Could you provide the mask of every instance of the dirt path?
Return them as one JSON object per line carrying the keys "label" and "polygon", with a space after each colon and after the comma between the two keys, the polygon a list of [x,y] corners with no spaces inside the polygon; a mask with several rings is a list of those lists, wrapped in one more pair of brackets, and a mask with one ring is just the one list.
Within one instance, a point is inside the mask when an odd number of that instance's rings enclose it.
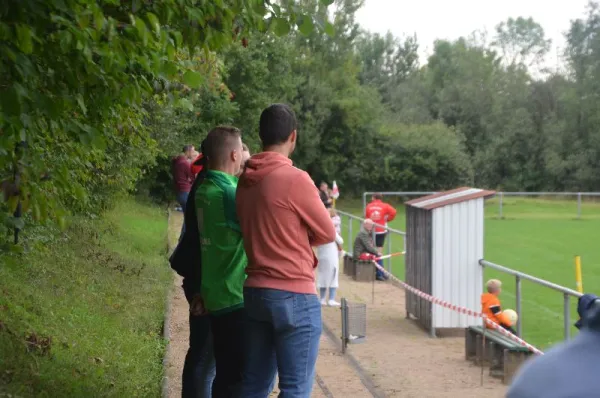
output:
{"label": "dirt path", "polygon": [[[412,321],[405,319],[404,291],[388,283],[377,282],[375,286],[375,304],[372,303],[372,283],[356,282],[342,274],[340,278],[339,298],[344,297],[350,301],[367,303],[367,341],[361,344],[348,346],[350,351],[373,380],[379,390],[389,397],[413,397],[417,398],[436,397],[505,397],[506,389],[499,380],[488,377],[488,369],[484,371],[483,384],[481,384],[481,368],[476,367],[464,359],[464,338],[450,337],[432,339]],[[339,311],[324,311],[324,320],[337,336],[341,335],[341,324]]]}
{"label": "dirt path", "polygon": [[[188,324],[188,305],[181,288],[181,278],[174,273],[174,279],[171,304],[171,312],[169,328],[171,339],[166,364],[166,375],[168,379],[168,398],[177,398],[181,397],[181,375],[188,344],[189,333]],[[317,365],[317,377],[326,390],[330,393],[329,397],[366,398],[371,396],[347,361],[340,353],[336,346],[323,334],[321,338],[320,349]],[[170,247],[174,247],[177,243],[182,221],[182,213],[172,211],[169,224],[169,237]],[[328,396],[316,381],[315,381],[312,397],[317,398],[327,398]],[[334,312],[339,315],[339,309],[325,308],[323,312]],[[271,396],[276,396],[278,392],[277,387]]]}

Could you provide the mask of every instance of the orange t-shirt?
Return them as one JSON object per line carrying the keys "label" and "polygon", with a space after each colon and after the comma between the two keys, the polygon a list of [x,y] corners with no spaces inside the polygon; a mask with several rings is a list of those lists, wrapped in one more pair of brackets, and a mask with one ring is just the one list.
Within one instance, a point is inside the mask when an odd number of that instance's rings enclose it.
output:
{"label": "orange t-shirt", "polygon": [[[504,313],[502,312],[499,298],[495,294],[489,293],[484,293],[481,297],[482,313],[486,315],[488,319],[502,326],[506,326],[508,327],[512,326],[510,321]],[[492,327],[486,324],[488,328]]]}

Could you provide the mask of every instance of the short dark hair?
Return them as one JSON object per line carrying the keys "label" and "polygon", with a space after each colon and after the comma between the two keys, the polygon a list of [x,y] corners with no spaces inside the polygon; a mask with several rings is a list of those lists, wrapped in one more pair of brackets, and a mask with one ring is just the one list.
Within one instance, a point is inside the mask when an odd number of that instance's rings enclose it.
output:
{"label": "short dark hair", "polygon": [[277,103],[271,105],[264,110],[263,111],[260,117],[259,130],[259,136],[262,142],[263,147],[267,147],[281,144],[287,141],[293,131],[297,129],[297,122],[295,113],[288,105]]}
{"label": "short dark hair", "polygon": [[381,200],[383,199],[383,195],[379,193],[375,193],[377,194],[373,194],[372,197],[373,200]]}
{"label": "short dark hair", "polygon": [[184,153],[189,151],[193,149],[194,147],[193,145],[189,144],[188,145],[184,145],[183,147],[183,151]]}
{"label": "short dark hair", "polygon": [[219,164],[225,160],[225,157],[232,148],[234,140],[241,137],[241,132],[238,128],[230,126],[217,126],[210,131],[202,144],[202,148],[203,154],[207,157],[210,164]]}

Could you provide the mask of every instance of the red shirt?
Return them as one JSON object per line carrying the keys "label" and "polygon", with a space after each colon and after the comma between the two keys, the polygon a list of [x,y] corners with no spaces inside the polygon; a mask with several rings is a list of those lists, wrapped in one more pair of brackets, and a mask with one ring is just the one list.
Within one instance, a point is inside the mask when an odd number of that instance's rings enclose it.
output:
{"label": "red shirt", "polygon": [[174,181],[174,185],[176,192],[190,192],[193,181],[193,177],[190,166],[190,163],[185,156],[181,155],[173,159],[172,164],[172,172]]}
{"label": "red shirt", "polygon": [[[369,218],[377,224],[387,226],[387,222],[395,219],[397,212],[391,205],[385,203],[378,199],[375,199],[368,204],[365,210],[365,218]],[[376,226],[374,231],[377,233],[382,233],[386,231],[384,228]]]}

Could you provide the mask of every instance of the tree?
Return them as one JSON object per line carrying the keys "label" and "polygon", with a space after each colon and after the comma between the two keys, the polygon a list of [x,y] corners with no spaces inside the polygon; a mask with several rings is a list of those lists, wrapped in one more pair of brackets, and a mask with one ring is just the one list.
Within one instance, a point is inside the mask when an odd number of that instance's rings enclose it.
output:
{"label": "tree", "polygon": [[492,45],[500,49],[504,63],[508,66],[513,67],[520,67],[531,68],[539,66],[545,56],[549,50],[551,45],[551,40],[545,38],[544,30],[541,25],[536,22],[530,17],[528,18],[518,17],[517,19],[509,18],[506,22],[502,22],[496,26],[496,34],[495,39]]}
{"label": "tree", "polygon": [[[320,24],[314,24],[311,14],[297,14],[294,2],[282,2],[233,0],[199,3],[194,0],[141,1],[95,0],[28,1],[6,0],[0,6],[0,175],[7,200],[3,215],[7,222],[15,222],[10,216],[21,202],[42,217],[61,216],[70,197],[81,203],[94,192],[88,188],[86,175],[92,170],[105,181],[124,190],[130,187],[140,173],[140,164],[153,155],[152,142],[142,123],[144,113],[141,105],[155,94],[169,88],[169,99],[175,100],[183,93],[200,88],[205,78],[193,65],[192,57],[199,51],[209,54],[239,40],[246,42],[246,36],[255,31],[271,31],[282,36],[299,27],[309,33],[315,25],[323,31],[331,26],[326,19]],[[123,166],[122,152],[139,145],[132,154],[139,157],[124,174],[132,178],[124,184],[117,184],[108,165]],[[103,164],[96,164],[87,157],[97,151],[102,151]],[[324,8],[333,0],[320,0]]]}

